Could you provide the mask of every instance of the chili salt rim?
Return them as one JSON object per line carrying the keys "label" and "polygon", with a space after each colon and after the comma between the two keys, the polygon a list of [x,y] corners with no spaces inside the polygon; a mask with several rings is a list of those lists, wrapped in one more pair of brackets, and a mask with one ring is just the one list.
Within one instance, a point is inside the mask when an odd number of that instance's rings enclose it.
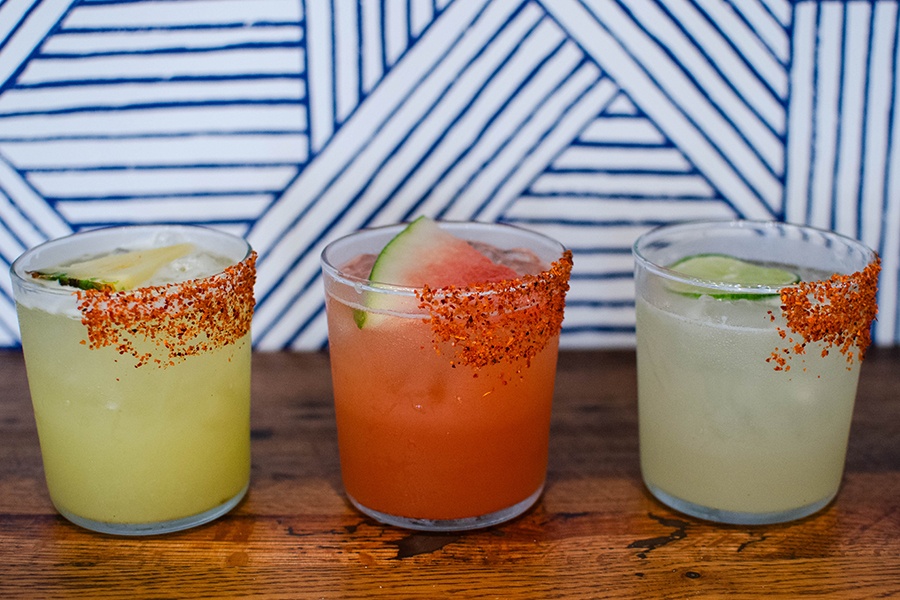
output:
{"label": "chili salt rim", "polygon": [[[450,360],[453,366],[468,365],[476,370],[503,360],[523,359],[516,368],[520,370],[560,332],[569,277],[572,269],[572,252],[557,240],[538,232],[504,223],[488,223],[472,221],[441,221],[437,223],[456,236],[471,242],[486,242],[502,248],[528,248],[548,267],[541,272],[505,281],[462,287],[446,287],[442,288],[407,286],[375,281],[344,272],[340,266],[361,254],[378,254],[387,242],[406,227],[406,223],[363,229],[336,239],[327,244],[321,254],[322,269],[326,274],[326,294],[335,296],[345,303],[353,302],[348,296],[358,297],[368,293],[387,294],[409,300],[400,311],[388,311],[399,317],[421,319],[432,325],[434,350],[440,354],[449,341],[454,353]],[[479,341],[475,341],[475,329],[451,322],[450,306],[457,308],[466,304],[483,307],[483,312],[471,307],[466,310],[467,317],[484,324],[487,331],[496,334],[501,330],[486,317],[498,306],[516,307],[515,322],[525,317],[538,326],[534,332],[520,327],[510,343],[510,335],[501,340],[498,334]],[[349,293],[329,291],[329,278]],[[531,318],[528,309],[544,312]],[[504,318],[512,323],[511,313]]]}
{"label": "chili salt rim", "polygon": [[559,335],[563,321],[566,295],[573,263],[572,252],[566,248],[561,257],[546,270],[534,275],[525,275],[513,280],[472,285],[464,287],[451,286],[440,288],[423,287],[415,293],[420,302],[419,307],[427,310],[430,316],[426,321],[430,323],[434,337],[434,349],[440,354],[443,344],[449,344],[454,351],[453,366],[460,364],[478,369],[503,362],[522,362],[517,372],[529,367],[531,360],[545,348],[551,339]]}
{"label": "chili salt rim", "polygon": [[[93,229],[48,240],[26,251],[11,264],[10,269],[17,302],[30,308],[81,320],[87,328],[82,344],[94,348],[113,346],[123,355],[134,357],[137,366],[153,363],[161,367],[170,366],[189,356],[237,341],[249,332],[255,301],[253,295],[256,255],[246,240],[226,232],[200,226],[163,224],[159,225],[134,225]],[[115,248],[167,243],[175,241],[189,241],[210,252],[228,257],[232,264],[216,273],[158,286],[149,286],[118,292],[76,289],[53,282],[44,282],[28,275],[27,271],[62,263],[73,258]],[[137,328],[163,352],[140,353],[136,350],[133,342],[123,339],[135,334],[114,324],[115,318],[104,324],[102,309],[113,301],[121,323],[129,321],[124,310],[130,304],[124,299],[130,299],[133,305],[150,314],[148,307],[155,303],[156,316],[152,325]],[[205,322],[166,331],[160,318],[166,304],[174,311],[179,305],[184,317],[190,309],[192,317]],[[227,311],[232,323],[227,326],[218,318],[212,318],[216,304],[210,301],[213,290],[221,290],[225,299],[234,294]],[[191,344],[189,335],[203,329],[208,339],[202,344]],[[187,302],[171,303],[178,298],[175,290],[188,291]],[[206,290],[186,290],[193,282]]]}
{"label": "chili salt rim", "polygon": [[[796,283],[768,284],[744,284],[718,281],[685,274],[668,266],[691,253],[683,251],[676,252],[665,262],[647,256],[659,250],[651,245],[657,242],[654,238],[660,235],[700,235],[704,241],[715,238],[714,234],[707,237],[704,233],[705,228],[718,228],[717,234],[723,233],[748,235],[752,233],[765,233],[773,239],[799,243],[808,235],[818,236],[829,244],[840,243],[862,256],[869,257],[859,264],[861,269],[875,258],[875,252],[859,241],[836,232],[811,226],[770,220],[732,219],[710,219],[685,221],[656,226],[638,237],[632,246],[632,254],[636,262],[649,272],[674,282],[697,289],[699,293],[706,289],[719,296],[779,296],[783,288],[796,285]],[[761,262],[782,263],[785,257],[772,250],[769,256],[742,256],[727,245],[715,250],[704,248],[699,254],[718,253],[731,255],[740,259]],[[670,241],[672,248],[687,242],[677,237],[677,243]],[[831,272],[833,270],[814,265],[803,266]],[[786,233],[801,236],[796,238],[787,238]],[[697,241],[686,236],[687,241]],[[720,241],[731,238],[721,237]]]}
{"label": "chili salt rim", "polygon": [[[126,291],[80,290],[74,292],[88,338],[81,341],[91,349],[113,346],[120,355],[131,355],[136,361],[136,369],[150,363],[165,369],[191,357],[236,343],[249,333],[255,304],[254,291],[257,253],[252,250],[246,258],[216,274],[165,285],[141,287]],[[135,340],[148,341],[161,352],[141,352],[135,344]]]}
{"label": "chili salt rim", "polygon": [[[877,286],[881,265],[880,257],[875,253],[875,258],[863,270],[848,274],[835,273],[827,280],[803,281],[781,289],[781,313],[786,323],[786,329],[778,326],[777,331],[786,344],[774,350],[766,361],[774,363],[775,370],[790,371],[791,365],[787,363],[792,355],[805,355],[807,343],[822,343],[821,356],[826,357],[833,347],[846,357],[848,364],[853,364],[855,360],[862,362],[871,343],[871,326],[877,315]],[[774,322],[775,316],[770,312],[770,319]],[[791,333],[802,338],[797,340]]]}
{"label": "chili salt rim", "polygon": [[[823,344],[822,356],[826,356],[835,347],[847,358],[847,362],[862,361],[871,342],[871,325],[877,315],[877,283],[882,261],[877,253],[860,241],[836,232],[811,226],[774,221],[738,220],[690,221],[656,227],[638,238],[632,248],[635,259],[642,267],[658,276],[720,295],[749,296],[773,296],[780,306],[767,311],[769,322],[776,322],[778,310],[786,325],[776,328],[784,344],[775,348],[766,359],[778,371],[789,371],[791,357],[805,354],[808,343]],[[780,240],[787,246],[795,244],[794,250],[812,240],[822,244],[822,248],[842,248],[841,260],[824,251],[821,256],[835,258],[802,266],[833,273],[828,279],[773,285],[750,285],[719,282],[685,275],[647,257],[654,251],[660,253],[669,248],[679,248],[680,258],[688,254],[681,249],[702,238],[705,252],[731,253],[726,246],[712,251],[708,244],[714,240],[713,246],[737,239],[737,233],[761,235],[760,239]],[[766,249],[768,255],[743,259],[782,262],[783,256],[772,257],[786,250],[780,243]],[[853,263],[851,268],[840,260]],[[841,268],[830,268],[839,264]]]}

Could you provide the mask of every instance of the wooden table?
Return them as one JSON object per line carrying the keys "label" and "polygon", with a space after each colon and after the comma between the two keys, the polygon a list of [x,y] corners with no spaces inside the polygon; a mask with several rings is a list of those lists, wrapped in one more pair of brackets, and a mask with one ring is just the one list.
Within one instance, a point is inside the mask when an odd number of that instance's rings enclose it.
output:
{"label": "wooden table", "polygon": [[342,496],[327,356],[323,354],[256,354],[254,360],[252,429],[253,467],[251,493],[231,514],[213,523],[185,532],[149,538],[120,538],[87,532],[57,516],[47,496],[21,353],[0,353],[0,598],[212,598],[396,598],[400,597],[571,598],[815,597],[868,598],[900,595],[900,349],[875,349],[864,366],[843,487],[835,503],[816,516],[792,524],[759,527],[719,526],[676,514],[651,498],[641,484],[638,461],[634,352],[627,351],[564,352],[560,358],[547,489],[541,501],[526,515],[502,527],[466,534],[426,535],[382,526],[352,510]]}

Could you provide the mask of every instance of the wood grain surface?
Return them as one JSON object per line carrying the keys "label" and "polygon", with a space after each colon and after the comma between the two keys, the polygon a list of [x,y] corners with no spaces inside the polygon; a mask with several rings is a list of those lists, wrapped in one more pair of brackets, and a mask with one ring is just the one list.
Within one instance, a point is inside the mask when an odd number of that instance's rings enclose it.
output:
{"label": "wood grain surface", "polygon": [[751,527],[713,525],[675,513],[649,497],[641,482],[638,461],[634,352],[628,351],[566,351],[560,357],[546,492],[535,508],[507,525],[467,534],[423,535],[380,525],[354,511],[342,497],[327,355],[314,353],[259,353],[254,356],[252,425],[253,463],[251,493],[229,516],[192,530],[158,537],[124,538],[90,533],[57,516],[47,496],[21,352],[0,353],[0,598],[721,598],[795,597],[882,598],[900,594],[900,349],[874,349],[863,368],[843,487],[835,502],[815,516],[786,525]]}

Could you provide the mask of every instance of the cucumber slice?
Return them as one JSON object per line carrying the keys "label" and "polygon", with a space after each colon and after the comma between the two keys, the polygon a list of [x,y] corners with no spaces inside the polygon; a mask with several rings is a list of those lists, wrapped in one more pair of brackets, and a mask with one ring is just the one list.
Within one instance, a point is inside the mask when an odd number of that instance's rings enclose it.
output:
{"label": "cucumber slice", "polygon": [[[781,268],[762,265],[723,254],[699,254],[686,257],[671,264],[668,268],[681,274],[711,282],[749,286],[769,287],[794,284],[800,281],[800,275]],[[705,295],[720,299],[758,299],[772,296],[776,294],[729,293],[731,292],[717,293],[708,289],[678,283],[675,290],[683,294],[697,297]]]}
{"label": "cucumber slice", "polygon": [[121,291],[136,288],[148,280],[162,267],[191,252],[194,247],[190,242],[168,246],[114,253],[50,269],[28,272],[31,276],[41,279],[58,281],[62,285],[88,290],[93,289],[108,291]]}
{"label": "cucumber slice", "polygon": [[[422,216],[412,222],[387,243],[377,256],[368,279],[373,285],[384,284],[416,288],[426,285],[433,288],[452,286],[462,287],[475,284],[515,279],[518,275],[512,268],[494,262],[466,241],[446,231],[430,218]],[[354,319],[360,328],[373,326],[383,320],[383,312],[398,309],[403,303],[402,299],[388,292],[370,292],[365,295],[364,302],[366,310],[360,309],[354,310]]]}

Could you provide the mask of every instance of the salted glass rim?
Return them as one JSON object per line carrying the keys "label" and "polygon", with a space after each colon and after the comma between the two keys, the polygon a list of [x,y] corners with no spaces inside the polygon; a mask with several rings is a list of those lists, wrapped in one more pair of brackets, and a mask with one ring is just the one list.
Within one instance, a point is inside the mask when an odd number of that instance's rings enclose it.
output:
{"label": "salted glass rim", "polygon": [[[656,262],[646,255],[651,244],[660,240],[668,234],[709,231],[744,231],[749,234],[754,231],[769,232],[779,230],[793,233],[799,236],[795,241],[817,245],[820,249],[828,251],[829,246],[840,244],[849,251],[858,254],[863,264],[854,269],[835,270],[834,273],[849,274],[860,271],[877,258],[877,252],[861,241],[835,231],[817,227],[776,220],[732,219],[698,219],[658,225],[640,235],[632,245],[632,255],[638,266],[661,277],[683,284],[703,289],[714,290],[718,293],[749,295],[778,295],[782,289],[793,287],[798,283],[768,285],[731,283],[691,276]],[[790,257],[782,262],[786,266],[796,263],[799,267],[809,266],[804,264],[801,257]],[[746,260],[762,260],[745,255],[736,257]],[[677,260],[688,257],[691,253],[682,253]]]}

